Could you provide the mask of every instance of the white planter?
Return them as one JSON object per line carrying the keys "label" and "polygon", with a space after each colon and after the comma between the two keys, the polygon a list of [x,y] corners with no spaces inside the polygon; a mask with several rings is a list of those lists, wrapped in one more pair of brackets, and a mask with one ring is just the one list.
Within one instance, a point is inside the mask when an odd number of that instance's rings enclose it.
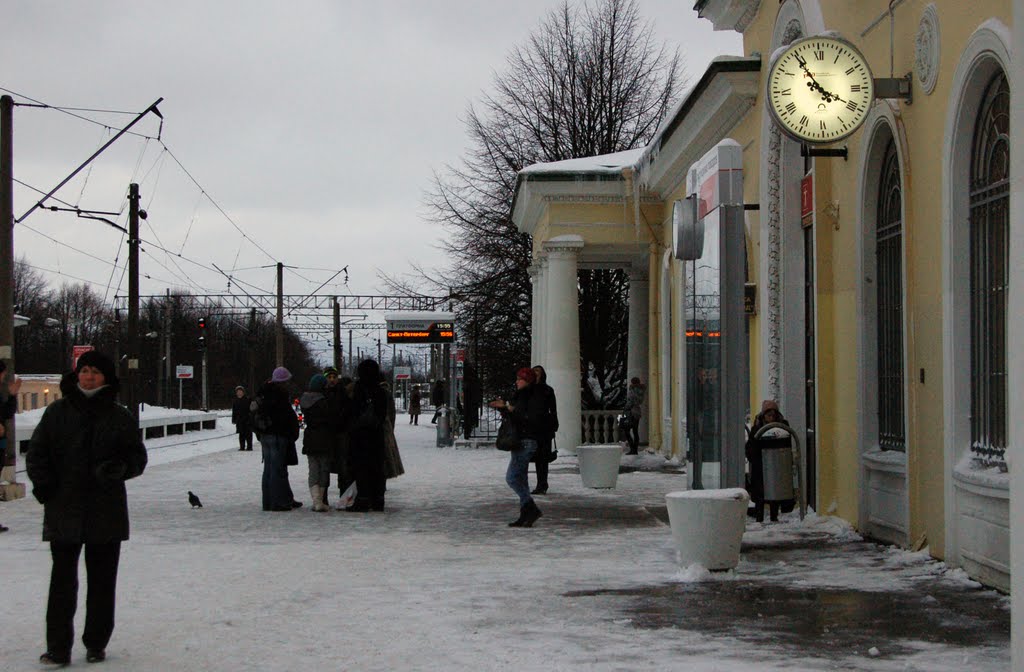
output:
{"label": "white planter", "polygon": [[666,495],[666,501],[672,534],[677,552],[677,561],[682,567],[698,564],[710,570],[721,570],[734,568],[739,563],[740,547],[745,525],[749,495],[743,488],[711,490],[695,490],[671,492]]}
{"label": "white planter", "polygon": [[620,459],[623,451],[619,444],[590,444],[577,447],[578,463],[583,486],[593,488],[615,488],[619,469]]}

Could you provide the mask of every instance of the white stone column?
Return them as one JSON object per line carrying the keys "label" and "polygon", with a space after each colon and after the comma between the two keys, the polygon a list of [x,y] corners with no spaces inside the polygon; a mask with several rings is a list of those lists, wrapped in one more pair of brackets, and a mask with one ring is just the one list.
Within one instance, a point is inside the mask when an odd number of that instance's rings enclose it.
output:
{"label": "white stone column", "polygon": [[649,327],[649,282],[647,268],[635,266],[628,269],[629,287],[627,363],[627,384],[634,377],[638,377],[644,385],[648,387],[648,391],[644,398],[639,434],[641,444],[648,444],[650,379],[648,349]]}
{"label": "white stone column", "polygon": [[528,269],[531,285],[531,343],[530,366],[539,361],[540,357],[540,284],[539,280],[540,272],[539,264],[535,263],[530,265]]}
{"label": "white stone column", "polygon": [[548,384],[555,390],[560,428],[556,435],[558,449],[574,455],[582,439],[581,431],[580,355],[577,262],[579,253],[584,245],[582,237],[575,235],[562,235],[543,243],[548,256],[543,281],[545,288],[545,331],[547,335],[544,364],[548,375]]}
{"label": "white stone column", "polygon": [[536,356],[530,365],[540,364],[547,370],[549,331],[549,322],[547,318],[548,294],[548,262],[546,256],[541,256],[538,265],[538,284],[537,288],[538,300],[538,346]]}

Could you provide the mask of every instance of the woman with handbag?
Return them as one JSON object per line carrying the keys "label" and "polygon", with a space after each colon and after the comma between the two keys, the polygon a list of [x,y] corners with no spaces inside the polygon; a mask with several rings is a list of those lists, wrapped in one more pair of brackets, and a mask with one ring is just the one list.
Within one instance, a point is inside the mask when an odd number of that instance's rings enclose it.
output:
{"label": "woman with handbag", "polygon": [[518,495],[520,502],[520,515],[516,520],[509,523],[509,527],[531,527],[543,515],[531,496],[528,481],[528,471],[530,460],[537,450],[539,436],[543,435],[543,399],[534,393],[535,374],[531,368],[524,367],[517,371],[516,390],[511,400],[496,399],[488,405],[502,412],[502,424],[508,428],[514,428],[518,441],[516,446],[510,446],[510,459],[506,473],[506,483]]}

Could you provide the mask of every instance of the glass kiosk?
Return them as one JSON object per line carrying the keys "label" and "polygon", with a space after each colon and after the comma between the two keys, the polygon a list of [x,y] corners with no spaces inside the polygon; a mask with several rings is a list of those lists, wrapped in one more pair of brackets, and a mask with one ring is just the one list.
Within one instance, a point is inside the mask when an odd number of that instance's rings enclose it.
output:
{"label": "glass kiosk", "polygon": [[675,202],[673,210],[673,250],[675,258],[684,261],[682,301],[685,353],[683,364],[687,447],[689,464],[688,479],[691,489],[744,487],[744,427],[747,403],[747,368],[748,346],[744,320],[744,258],[745,252],[742,165],[742,148],[734,141],[725,139],[693,165],[687,176],[687,198]]}

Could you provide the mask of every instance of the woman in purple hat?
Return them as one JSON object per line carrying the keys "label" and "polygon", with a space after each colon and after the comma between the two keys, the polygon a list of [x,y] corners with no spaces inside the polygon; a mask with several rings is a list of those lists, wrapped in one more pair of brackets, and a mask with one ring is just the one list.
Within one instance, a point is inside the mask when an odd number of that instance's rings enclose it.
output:
{"label": "woman in purple hat", "polygon": [[262,481],[262,502],[264,511],[289,511],[302,505],[294,499],[287,472],[289,452],[294,452],[300,429],[297,416],[291,404],[288,383],[293,376],[286,367],[276,367],[273,372],[270,380],[261,386],[253,403],[254,409],[254,425],[259,431],[264,467]]}

